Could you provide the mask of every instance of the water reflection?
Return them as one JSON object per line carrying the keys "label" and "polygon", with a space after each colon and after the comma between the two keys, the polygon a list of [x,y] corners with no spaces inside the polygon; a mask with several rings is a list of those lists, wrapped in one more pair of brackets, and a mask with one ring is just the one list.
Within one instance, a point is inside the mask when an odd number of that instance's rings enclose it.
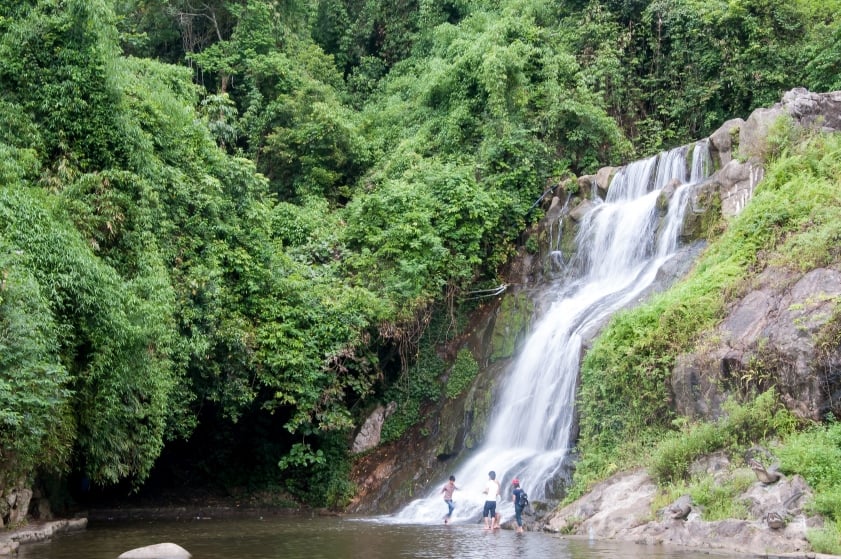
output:
{"label": "water reflection", "polygon": [[56,535],[52,541],[21,546],[19,559],[113,559],[126,550],[156,543],[174,542],[189,550],[195,559],[391,559],[410,558],[427,559],[444,558],[485,559],[489,557],[575,559],[620,558],[627,559],[699,559],[713,556],[729,559],[741,556],[612,542],[589,541],[536,532],[521,534],[508,530],[487,532],[478,524],[434,525],[388,524],[369,519],[279,517],[274,516],[261,519],[207,519],[203,520],[93,523],[83,532]]}

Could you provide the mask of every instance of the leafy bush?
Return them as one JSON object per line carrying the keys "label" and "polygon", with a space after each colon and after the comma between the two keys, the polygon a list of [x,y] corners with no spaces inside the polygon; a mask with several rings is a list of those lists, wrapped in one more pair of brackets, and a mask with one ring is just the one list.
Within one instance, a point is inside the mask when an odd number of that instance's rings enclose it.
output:
{"label": "leafy bush", "polygon": [[401,437],[413,426],[421,420],[421,416],[420,412],[421,402],[414,400],[406,400],[398,403],[397,409],[384,422],[381,431],[381,442],[386,443],[397,440]]}
{"label": "leafy bush", "polygon": [[479,372],[479,366],[472,354],[468,349],[462,349],[458,353],[449,374],[445,391],[447,397],[452,399],[457,397],[468,387]]}
{"label": "leafy bush", "polygon": [[788,473],[797,473],[803,476],[815,491],[814,498],[808,506],[811,512],[822,515],[825,519],[823,527],[807,530],[807,538],[816,552],[836,555],[841,554],[841,481],[838,469],[838,461],[841,457],[841,428],[837,422],[826,427],[817,427],[798,434],[789,441],[778,453],[781,458],[781,468]]}
{"label": "leafy bush", "polygon": [[[34,425],[34,433],[51,434],[50,440],[42,441],[52,448],[43,457],[45,467],[52,464],[61,448],[54,439],[70,432],[75,436],[76,450],[83,455],[85,472],[95,482],[112,483],[128,478],[140,481],[146,478],[163,445],[175,379],[170,358],[172,343],[172,294],[154,260],[130,281],[122,280],[112,267],[96,257],[67,219],[50,208],[56,201],[36,188],[0,188],[0,231],[6,248],[17,252],[19,264],[31,270],[28,298],[4,297],[6,303],[31,305],[26,313],[46,312],[43,325],[34,330],[32,340],[23,346],[15,344],[3,353],[10,370],[18,370],[16,382],[25,382],[25,388],[15,392],[10,410],[16,410],[21,402],[36,412],[35,402],[57,404],[57,410],[40,418],[52,427]],[[4,314],[12,320],[10,327],[23,318],[18,308],[7,307]],[[65,416],[70,388],[73,392],[72,417]],[[31,296],[40,293],[50,295],[50,305]],[[13,277],[15,284],[23,278]]]}
{"label": "leafy bush", "polygon": [[714,424],[703,423],[689,427],[684,431],[671,433],[659,443],[653,453],[649,470],[651,474],[659,483],[674,482],[685,478],[688,472],[689,467],[694,460],[703,455],[719,449],[726,445],[726,435],[720,427]]}
{"label": "leafy bush", "polygon": [[[824,426],[815,426],[789,437],[777,452],[781,464],[780,468],[783,472],[791,474],[798,473],[817,491],[837,492],[841,490],[841,470],[838,466],[841,462],[841,422],[834,422]],[[824,510],[823,513],[831,513],[831,505],[829,510]],[[841,512],[835,504],[836,512]],[[841,515],[835,518],[841,520]]]}
{"label": "leafy bush", "polygon": [[841,555],[841,522],[828,520],[822,528],[811,529],[807,530],[807,539],[815,552],[833,555]]}
{"label": "leafy bush", "polygon": [[718,450],[736,450],[764,440],[773,435],[784,435],[792,431],[796,425],[793,415],[779,404],[774,391],[767,391],[746,404],[741,405],[730,401],[725,406],[725,414],[719,421],[690,424],[681,431],[670,433],[657,445],[652,454],[650,469],[651,474],[660,484],[686,479],[690,464],[700,457]]}
{"label": "leafy bush", "polygon": [[693,502],[701,507],[703,519],[709,521],[723,520],[732,518],[739,519],[748,519],[748,504],[737,498],[755,482],[755,474],[751,471],[743,469],[735,472],[733,476],[723,483],[709,475],[693,481],[689,487],[689,493]]}
{"label": "leafy bush", "polygon": [[402,376],[387,392],[385,396],[386,401],[397,401],[397,410],[385,420],[382,429],[381,436],[383,443],[399,439],[409,428],[416,424],[423,418],[421,411],[425,404],[436,401],[441,397],[441,387],[438,380],[444,371],[444,363],[436,354],[433,347],[427,343],[421,349],[417,363],[406,372]]}
{"label": "leafy bush", "polygon": [[[34,275],[23,265],[22,250],[9,245],[0,233],[0,453],[4,467],[0,474],[0,490],[30,476],[35,467],[61,473],[67,466],[76,425],[71,412],[70,374],[60,361],[57,342],[58,326],[50,310],[48,300]],[[7,219],[5,194],[0,190],[0,219]]]}
{"label": "leafy bush", "polygon": [[813,506],[814,511],[828,518],[837,520],[841,519],[841,485],[836,484],[824,488],[815,495]]}
{"label": "leafy bush", "polygon": [[339,510],[346,506],[357,490],[349,480],[351,461],[346,452],[346,444],[345,433],[333,432],[324,435],[320,440],[320,448],[314,451],[308,447],[304,450],[303,445],[296,445],[300,461],[284,459],[286,486],[290,493],[303,501],[315,506],[329,507]]}

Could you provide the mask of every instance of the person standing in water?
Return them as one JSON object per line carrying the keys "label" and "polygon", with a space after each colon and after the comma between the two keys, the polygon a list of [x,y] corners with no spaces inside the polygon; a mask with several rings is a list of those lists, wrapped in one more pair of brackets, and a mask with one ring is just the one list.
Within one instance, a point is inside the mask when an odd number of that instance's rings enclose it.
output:
{"label": "person standing in water", "polygon": [[453,491],[460,489],[455,484],[455,476],[450,474],[448,483],[444,485],[441,491],[443,494],[443,498],[448,507],[448,513],[444,517],[444,523],[447,524],[452,514],[454,508],[453,497]]}
{"label": "person standing in water", "polygon": [[513,489],[512,494],[512,499],[514,504],[515,516],[517,527],[516,532],[521,534],[524,530],[523,529],[522,515],[524,508],[522,504],[521,496],[524,492],[520,485],[519,478],[514,478],[512,482]]}
{"label": "person standing in water", "polygon": [[495,480],[496,476],[495,471],[490,471],[488,475],[489,478],[483,491],[486,497],[483,513],[484,522],[486,530],[491,530],[499,527],[499,518],[496,513],[496,509],[497,499],[500,494],[500,490],[499,483]]}

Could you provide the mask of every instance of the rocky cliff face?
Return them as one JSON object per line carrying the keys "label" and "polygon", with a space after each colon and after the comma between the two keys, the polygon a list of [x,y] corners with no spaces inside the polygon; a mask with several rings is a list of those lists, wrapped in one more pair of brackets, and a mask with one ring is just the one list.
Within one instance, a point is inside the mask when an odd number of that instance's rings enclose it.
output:
{"label": "rocky cliff face", "polygon": [[831,412],[837,417],[841,409],[841,348],[829,341],[838,327],[838,318],[834,310],[841,295],[841,271],[829,269],[815,269],[802,274],[772,267],[762,272],[750,291],[732,305],[728,316],[707,338],[717,343],[703,345],[708,349],[680,356],[671,380],[675,406],[680,414],[694,418],[711,418],[719,414],[722,403],[730,393],[738,392],[748,383],[766,387],[775,386],[788,408],[801,418],[818,420]]}
{"label": "rocky cliff face", "polygon": [[[680,356],[671,380],[676,412],[692,418],[716,418],[722,402],[732,393],[738,393],[747,378],[761,386],[776,386],[788,408],[802,418],[820,419],[830,412],[838,416],[841,411],[841,349],[835,342],[840,320],[834,309],[841,294],[841,271],[830,269],[801,271],[769,266],[730,307],[728,316],[715,331],[706,336],[705,350]],[[768,131],[779,117],[788,116],[799,126],[833,132],[841,130],[841,92],[821,94],[795,89],[785,94],[781,102],[772,108],[755,110],[745,122],[739,119],[729,121],[710,137],[710,142],[721,168],[704,186],[719,193],[724,218],[738,214],[750,198],[757,183],[763,175],[763,155],[768,149]]]}
{"label": "rocky cliff face", "polygon": [[[530,317],[541,312],[536,287],[555,277],[564,262],[568,262],[578,219],[591,207],[593,195],[603,195],[616,168],[605,167],[596,174],[557,185],[554,196],[546,200],[544,219],[529,233],[531,252],[524,249],[507,274],[508,290],[482,307],[466,342],[482,370],[468,393],[454,401],[442,402],[426,414],[427,420],[404,441],[367,450],[359,459],[353,476],[361,489],[349,509],[354,512],[392,512],[408,501],[433,480],[443,479],[454,462],[479,444],[495,397],[494,378],[506,369],[530,323]],[[694,418],[715,418],[725,397],[740,389],[740,379],[747,374],[761,374],[777,387],[792,410],[802,417],[817,418],[830,411],[841,417],[841,349],[824,342],[832,338],[841,322],[832,312],[841,293],[841,271],[826,268],[804,272],[769,268],[732,307],[728,317],[709,338],[706,351],[680,356],[671,381],[676,411]],[[768,131],[777,119],[786,115],[799,126],[841,130],[841,92],[817,94],[798,88],[785,94],[780,104],[753,112],[747,120],[735,119],[727,122],[707,139],[716,172],[709,179],[695,186],[684,226],[684,251],[664,268],[648,293],[665,289],[689,270],[711,229],[743,210],[764,175],[763,158],[768,149]],[[598,514],[600,505],[593,505],[589,514]]]}

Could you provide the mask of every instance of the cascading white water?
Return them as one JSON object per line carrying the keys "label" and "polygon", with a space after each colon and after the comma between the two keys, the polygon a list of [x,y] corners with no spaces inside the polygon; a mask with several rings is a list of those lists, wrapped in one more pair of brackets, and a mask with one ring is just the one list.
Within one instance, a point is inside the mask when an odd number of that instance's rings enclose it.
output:
{"label": "cascading white water", "polygon": [[[563,221],[560,220],[549,223],[549,238],[550,244],[548,257],[550,269],[556,271],[564,269],[564,260],[563,253],[561,249],[561,241],[563,233]],[[572,196],[568,193],[561,211],[562,215],[567,209]],[[557,231],[554,230],[557,226]]]}
{"label": "cascading white water", "polygon": [[[498,508],[505,520],[513,515],[510,488],[511,478],[518,477],[533,501],[552,499],[555,479],[560,475],[570,442],[577,380],[583,340],[592,335],[614,312],[628,305],[653,282],[658,270],[676,251],[690,186],[704,178],[710,167],[706,141],[695,144],[691,168],[687,169],[685,146],[628,165],[619,170],[611,184],[604,202],[598,203],[582,218],[576,240],[578,248],[574,262],[569,263],[570,275],[553,288],[551,305],[537,323],[501,386],[485,442],[454,474],[459,488],[454,497],[456,508],[450,522],[478,521],[486,497],[481,493],[491,469],[495,471],[502,490],[502,502]],[[439,523],[447,510],[440,493],[446,479],[431,486],[427,496],[412,502],[390,520],[398,522]],[[658,235],[657,198],[663,188],[675,179],[681,184],[671,198],[668,213]]]}
{"label": "cascading white water", "polygon": [[[690,188],[678,188],[670,201],[668,213],[659,240],[657,256],[661,258],[668,258],[678,247],[678,241],[687,208]],[[698,183],[708,175],[712,167],[712,162],[709,154],[708,141],[704,140],[695,145],[687,186]],[[680,182],[686,183],[685,174]],[[676,168],[673,172],[678,172]]]}

